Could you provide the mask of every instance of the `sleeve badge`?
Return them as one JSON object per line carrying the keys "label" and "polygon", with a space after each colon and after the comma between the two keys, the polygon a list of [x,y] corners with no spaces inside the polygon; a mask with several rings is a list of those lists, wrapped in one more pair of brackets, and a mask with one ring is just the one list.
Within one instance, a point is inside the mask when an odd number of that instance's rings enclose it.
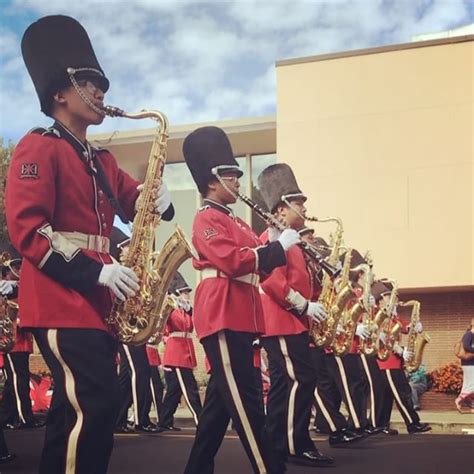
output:
{"label": "sleeve badge", "polygon": [[39,178],[38,169],[38,164],[36,163],[23,163],[21,166],[20,175],[20,179],[37,179]]}

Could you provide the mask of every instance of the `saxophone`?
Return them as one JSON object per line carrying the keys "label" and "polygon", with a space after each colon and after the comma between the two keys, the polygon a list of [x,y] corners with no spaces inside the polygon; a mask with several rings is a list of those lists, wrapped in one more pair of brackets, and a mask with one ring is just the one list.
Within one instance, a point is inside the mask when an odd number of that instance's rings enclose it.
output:
{"label": "saxophone", "polygon": [[[11,350],[15,344],[17,329],[17,318],[19,306],[16,302],[10,300],[5,296],[0,296],[0,351],[7,352]],[[0,255],[0,266],[7,267],[17,276],[18,276],[11,266],[12,260],[8,252],[2,252]]]}
{"label": "saxophone", "polygon": [[405,366],[409,373],[417,370],[422,362],[423,354],[426,344],[430,342],[431,339],[429,335],[424,332],[418,334],[415,329],[416,325],[420,320],[420,302],[416,300],[410,300],[405,302],[400,302],[399,305],[405,307],[411,306],[412,308],[410,327],[408,335],[407,348],[413,355],[410,359],[405,362]]}
{"label": "saxophone", "polygon": [[351,269],[351,271],[357,272],[362,271],[364,274],[364,285],[363,294],[359,301],[349,309],[345,308],[343,313],[341,322],[342,330],[335,334],[331,347],[336,356],[342,356],[348,353],[351,348],[355,333],[358,321],[362,315],[370,311],[370,292],[373,279],[371,268],[368,264],[361,264]]}
{"label": "saxophone", "polygon": [[171,295],[167,295],[163,304],[158,321],[155,332],[150,338],[146,344],[157,345],[162,341],[166,324],[168,319],[172,312],[174,310],[178,308],[177,304],[175,300]]}
{"label": "saxophone", "polygon": [[122,262],[126,266],[134,270],[139,280],[139,289],[135,296],[129,298],[124,302],[115,299],[111,311],[105,321],[121,342],[136,345],[144,344],[156,331],[160,324],[163,304],[167,289],[176,271],[183,262],[192,256],[191,247],[179,225],[166,242],[160,252],[153,251],[155,231],[162,217],[155,212],[154,205],[162,180],[167,151],[168,121],[163,113],[153,110],[145,110],[135,113],[127,113],[115,107],[105,106],[103,110],[106,115],[113,117],[126,117],[132,119],[150,118],[159,123],[152,146],[145,178],[136,214],[133,223],[133,229],[129,249]]}
{"label": "saxophone", "polygon": [[[327,315],[327,319],[321,323],[311,322],[309,332],[311,337],[316,345],[320,347],[326,347],[330,345],[334,337],[338,324],[341,311],[341,306],[347,297],[347,289],[349,277],[351,254],[347,251],[343,269],[339,278],[340,290],[337,294],[334,279],[326,272],[323,277],[322,290],[318,302],[324,305]],[[333,221],[337,223],[337,228],[334,237],[332,249],[327,261],[328,265],[335,266],[339,259],[339,254],[342,242],[343,228],[342,221],[338,218],[333,217],[322,219],[315,219],[320,222],[326,222]],[[315,220],[314,218],[308,220]]]}
{"label": "saxophone", "polygon": [[[391,281],[393,285],[388,303],[382,308],[382,314],[383,322],[379,325],[380,331],[378,340],[377,355],[378,359],[384,361],[389,358],[393,350],[394,345],[397,340],[402,327],[400,323],[394,318],[394,314],[397,304],[397,298],[398,286],[395,281]],[[385,340],[381,341],[380,334],[382,331],[385,335]]]}

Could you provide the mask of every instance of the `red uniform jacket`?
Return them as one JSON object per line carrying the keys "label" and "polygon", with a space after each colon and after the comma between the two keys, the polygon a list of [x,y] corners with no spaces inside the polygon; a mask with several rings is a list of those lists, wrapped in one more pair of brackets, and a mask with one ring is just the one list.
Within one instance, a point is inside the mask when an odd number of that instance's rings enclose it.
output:
{"label": "red uniform jacket", "polygon": [[[378,359],[377,360],[378,365],[381,370],[394,369],[402,369],[404,364],[403,357],[399,355],[394,352],[393,351],[386,361],[382,361]],[[400,322],[402,326],[402,330],[398,340],[400,341],[402,332],[404,334],[408,333],[408,328],[410,321],[398,318],[398,322]]]}
{"label": "red uniform jacket", "polygon": [[263,313],[258,288],[250,283],[238,281],[232,278],[259,272],[256,248],[261,244],[258,237],[246,223],[234,216],[230,210],[224,206],[220,209],[205,205],[196,215],[193,224],[192,241],[199,257],[193,260],[193,265],[196,270],[216,269],[228,277],[206,278],[200,282],[195,292],[194,324],[199,340],[224,329],[252,333],[264,333]]}
{"label": "red uniform jacket", "polygon": [[[308,270],[303,252],[300,247],[294,246],[287,251],[287,261],[286,265],[276,268],[272,273],[261,285],[263,292],[261,295],[265,321],[265,336],[295,335],[308,331],[308,322],[306,316],[297,316],[291,310],[291,305],[286,299],[289,292],[290,288],[301,294],[306,300],[310,301],[313,296],[313,280]],[[264,242],[268,240],[266,231],[260,238]]]}
{"label": "red uniform jacket", "polygon": [[159,352],[157,347],[152,345],[146,345],[146,349],[148,361],[150,366],[154,366],[158,367],[161,366],[161,360]]}
{"label": "red uniform jacket", "polygon": [[[182,309],[177,309],[172,312],[167,321],[165,329],[165,333],[168,337],[163,360],[163,365],[166,367],[193,368],[197,365],[193,342],[192,338],[193,326],[192,316],[188,314]],[[186,333],[186,336],[182,336],[174,333]]]}
{"label": "red uniform jacket", "polygon": [[[102,318],[107,314],[110,308],[111,299],[109,290],[96,284],[103,263],[110,263],[112,258],[106,253],[80,249],[58,233],[63,231],[110,237],[115,212],[100,188],[90,166],[81,160],[71,144],[74,140],[66,129],[60,127],[61,139],[54,134],[43,135],[34,133],[27,134],[17,145],[9,170],[6,191],[6,213],[11,242],[23,257],[21,273],[21,291],[19,296],[20,314],[23,327],[62,328],[87,328],[106,329]],[[119,169],[113,156],[106,150],[96,150],[95,154],[104,171],[112,189],[128,218],[133,219],[138,182]]]}

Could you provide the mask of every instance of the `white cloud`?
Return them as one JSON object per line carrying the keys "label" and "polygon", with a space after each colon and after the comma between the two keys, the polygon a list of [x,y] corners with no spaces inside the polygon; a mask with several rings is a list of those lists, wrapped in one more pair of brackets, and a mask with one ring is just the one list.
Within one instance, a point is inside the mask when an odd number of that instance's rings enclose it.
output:
{"label": "white cloud", "polygon": [[[470,21],[467,4],[459,0],[396,0],[324,1],[280,0],[266,1],[247,0],[218,2],[135,0],[82,0],[78,2],[23,0],[14,0],[8,9],[9,22],[0,29],[1,61],[2,67],[0,97],[2,116],[0,123],[0,136],[18,138],[32,126],[50,122],[38,110],[38,102],[20,55],[20,37],[14,24],[27,14],[38,17],[50,14],[66,14],[76,17],[88,31],[100,62],[111,81],[107,102],[131,111],[147,108],[159,108],[169,116],[171,123],[188,123],[271,113],[275,111],[276,93],[274,64],[277,60],[392,43],[408,42],[413,34],[447,29]],[[121,120],[106,120],[96,131],[147,127],[144,123]]]}

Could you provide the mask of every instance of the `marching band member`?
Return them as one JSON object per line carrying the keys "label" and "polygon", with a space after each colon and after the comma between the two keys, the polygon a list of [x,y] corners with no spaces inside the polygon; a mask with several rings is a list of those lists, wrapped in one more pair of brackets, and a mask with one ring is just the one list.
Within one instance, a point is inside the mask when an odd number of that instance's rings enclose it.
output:
{"label": "marching band member", "polygon": [[[18,318],[16,324],[16,333],[14,345],[4,356],[6,380],[0,405],[0,419],[6,428],[14,429],[23,428],[38,428],[44,426],[44,423],[36,419],[33,414],[30,393],[30,380],[29,357],[33,350],[32,335],[21,328]],[[13,247],[9,245],[7,251],[12,258],[10,265],[2,267],[2,279],[0,283],[0,295],[14,301],[17,300],[19,288],[19,277],[21,258]]]}
{"label": "marching band member", "polygon": [[[320,432],[329,433],[329,445],[332,447],[342,446],[365,439],[365,436],[356,433],[350,430],[346,419],[340,411],[342,399],[338,387],[331,376],[325,362],[325,349],[321,347],[317,347],[311,340],[310,345],[311,359],[316,376],[316,386],[314,390],[314,403],[316,407],[316,414],[315,425]],[[314,229],[305,227],[299,230],[301,238],[311,244],[315,245],[320,249],[322,253],[328,256],[330,252],[327,243],[320,237],[314,237]],[[319,295],[314,295],[315,301]],[[317,272],[314,277],[318,278]]]}
{"label": "marching band member", "polygon": [[214,457],[222,441],[231,418],[254,471],[258,473],[280,473],[285,471],[284,465],[275,455],[264,427],[264,415],[261,399],[261,392],[256,383],[252,344],[256,335],[264,331],[264,323],[258,287],[259,277],[269,275],[274,268],[286,263],[286,251],[300,240],[296,231],[286,230],[275,242],[262,246],[258,238],[249,226],[235,215],[228,205],[235,203],[242,173],[234,157],[230,143],[224,131],[216,127],[204,127],[196,130],[186,137],[183,146],[184,157],[204,201],[194,220],[192,240],[198,256],[193,260],[194,268],[200,271],[202,280],[196,289],[194,313],[194,325],[210,365],[211,373],[193,447],[185,470],[187,474],[201,474],[212,473],[214,469]]}
{"label": "marching band member", "polygon": [[[318,451],[310,437],[308,429],[310,420],[313,394],[316,382],[316,375],[312,366],[309,346],[308,319],[318,323],[326,318],[324,307],[319,303],[311,301],[316,290],[312,274],[308,269],[303,251],[299,247],[295,246],[287,251],[287,264],[278,268],[260,285],[263,292],[261,296],[265,320],[265,333],[262,339],[263,345],[268,355],[271,382],[267,405],[266,427],[272,437],[272,441],[280,456],[292,463],[310,466],[324,466],[333,464],[333,458],[324,455]],[[259,189],[267,207],[272,214],[290,228],[297,230],[304,225],[306,209],[304,205],[306,197],[299,188],[291,168],[285,164],[275,164],[264,169],[258,178]],[[278,235],[275,229],[269,228],[262,237],[262,241],[273,241]]]}
{"label": "marching band member", "polygon": [[197,365],[192,336],[193,329],[192,308],[190,297],[191,289],[178,271],[168,290],[176,297],[179,308],[172,311],[166,323],[165,334],[167,338],[163,362],[166,371],[165,375],[167,386],[159,427],[159,431],[180,430],[174,426],[173,417],[182,395],[192,415],[194,423],[198,426],[198,419],[202,409],[197,382],[192,371]]}
{"label": "marching band member", "polygon": [[[390,420],[393,401],[395,401],[405,423],[409,434],[423,433],[431,430],[431,426],[427,423],[421,423],[420,418],[414,407],[409,383],[404,370],[404,361],[410,359],[412,355],[407,348],[400,345],[401,333],[395,343],[392,352],[386,361],[377,360],[378,365],[387,383],[382,387],[383,393],[380,397],[380,408],[376,416],[377,426],[390,429]],[[409,321],[400,318],[397,313],[397,306],[395,306],[393,317],[402,327],[402,333],[408,334]],[[381,298],[387,298],[392,289],[390,282],[383,282],[388,291],[381,294]],[[420,321],[415,329],[419,334],[423,330]],[[383,338],[388,337],[382,332],[379,337]]]}
{"label": "marching band member", "polygon": [[[65,16],[46,16],[29,26],[22,39],[22,54],[40,100],[41,110],[56,121],[49,129],[35,129],[22,138],[15,149],[8,173],[6,191],[6,217],[12,243],[23,257],[19,316],[25,328],[31,329],[55,382],[52,406],[47,419],[45,442],[39,468],[41,474],[106,472],[113,445],[113,432],[116,418],[118,386],[115,361],[117,342],[108,330],[103,318],[111,311],[112,295],[122,300],[138,291],[137,277],[133,271],[113,261],[109,254],[109,238],[116,211],[127,221],[134,218],[139,183],[119,168],[113,155],[107,151],[92,148],[85,137],[88,126],[103,123],[102,104],[110,83],[98,62],[86,31],[75,19]],[[173,211],[164,186],[157,199],[156,208],[166,218],[172,217]]]}

